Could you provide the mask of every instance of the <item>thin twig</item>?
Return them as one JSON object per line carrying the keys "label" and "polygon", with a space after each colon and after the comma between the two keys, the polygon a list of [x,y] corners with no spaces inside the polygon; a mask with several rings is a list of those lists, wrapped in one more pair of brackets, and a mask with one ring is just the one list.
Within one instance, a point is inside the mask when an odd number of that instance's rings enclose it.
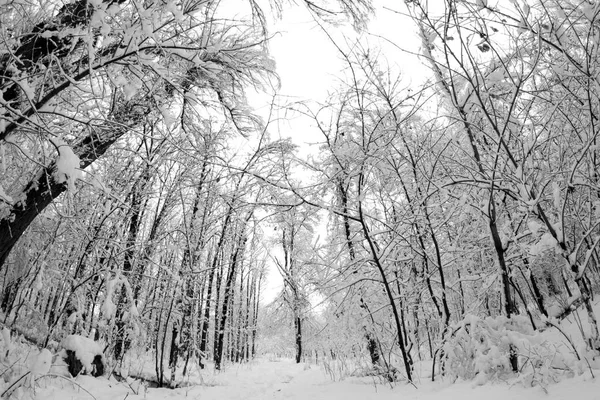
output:
{"label": "thin twig", "polygon": [[19,378],[8,387],[0,396],[1,398],[5,398],[5,395],[9,392],[24,378],[31,373],[28,371]]}
{"label": "thin twig", "polygon": [[574,344],[571,339],[558,325],[553,323],[553,322],[546,320],[548,321],[545,321],[546,324],[555,328],[565,337],[573,349],[576,356],[578,360],[582,360]]}

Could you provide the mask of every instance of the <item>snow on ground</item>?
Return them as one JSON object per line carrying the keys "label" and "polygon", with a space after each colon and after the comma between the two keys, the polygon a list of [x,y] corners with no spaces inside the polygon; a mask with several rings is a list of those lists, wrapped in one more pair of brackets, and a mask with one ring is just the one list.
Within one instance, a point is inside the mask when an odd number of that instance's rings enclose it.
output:
{"label": "snow on ground", "polygon": [[576,396],[577,400],[600,400],[600,383],[597,378],[592,378],[589,372],[571,379],[567,379],[544,389],[540,387],[526,388],[519,384],[500,383],[477,386],[470,382],[464,382],[451,384],[447,382],[435,383],[427,381],[417,382],[418,389],[404,383],[396,384],[393,388],[372,378],[349,378],[334,383],[319,366],[306,364],[296,364],[291,360],[271,361],[263,358],[248,364],[231,366],[223,373],[205,372],[204,386],[193,386],[173,390],[146,388],[137,381],[129,385],[104,378],[94,378],[87,376],[80,376],[72,382],[56,378],[45,378],[40,382],[36,391],[38,399],[50,400],[85,399],[95,400],[140,399],[154,400],[171,399],[233,400],[239,399],[250,400],[284,399],[289,400],[398,400],[439,400],[444,399],[483,400],[558,400],[569,399]]}
{"label": "snow on ground", "polygon": [[[415,386],[400,382],[391,387],[377,377],[355,377],[348,367],[336,370],[336,364],[330,361],[329,375],[322,366],[307,363],[297,364],[292,360],[264,356],[246,364],[227,365],[224,371],[218,373],[210,365],[204,370],[194,367],[186,379],[189,386],[176,389],[152,388],[138,380],[130,379],[126,382],[118,382],[114,378],[81,376],[74,379],[61,377],[42,377],[35,383],[37,400],[160,400],[164,399],[239,400],[370,400],[454,400],[600,400],[600,370],[597,356],[586,354],[580,330],[589,331],[586,313],[580,309],[561,322],[555,321],[562,331],[552,328],[544,330],[541,334],[544,339],[556,346],[556,351],[574,357],[574,347],[587,361],[573,378],[558,374],[554,377],[562,380],[556,383],[529,387],[513,378],[509,382],[497,381],[478,386],[474,381],[451,383],[448,379],[437,382],[430,382],[431,362],[420,362],[415,367],[416,378]],[[122,373],[155,378],[152,358],[149,354],[136,354],[132,353],[122,369]],[[12,398],[31,399],[29,390],[19,388]],[[594,305],[596,315],[600,314],[600,301]],[[539,382],[548,382],[555,378],[538,379]],[[340,376],[349,376],[340,381]]]}

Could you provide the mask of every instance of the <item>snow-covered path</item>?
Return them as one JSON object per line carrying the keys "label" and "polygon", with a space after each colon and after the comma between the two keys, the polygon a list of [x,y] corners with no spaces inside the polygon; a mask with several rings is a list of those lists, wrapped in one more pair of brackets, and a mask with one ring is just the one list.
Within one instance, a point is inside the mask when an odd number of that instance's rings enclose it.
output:
{"label": "snow-covered path", "polygon": [[390,392],[390,389],[379,384],[348,380],[343,382],[333,382],[319,366],[304,364],[296,364],[290,360],[276,362],[265,361],[256,363],[254,365],[238,367],[224,373],[219,381],[226,381],[228,386],[218,386],[210,388],[205,388],[202,399],[246,399],[251,400],[274,399],[305,399],[309,400],[334,399],[364,399],[373,397],[379,392]]}
{"label": "snow-covered path", "polygon": [[568,400],[572,398],[579,400],[600,400],[600,383],[587,374],[567,380],[547,388],[548,394],[541,387],[525,388],[521,385],[495,384],[476,386],[472,383],[439,383],[433,384],[425,380],[418,385],[418,389],[406,384],[398,384],[393,388],[368,378],[349,378],[340,382],[333,382],[319,366],[304,364],[296,364],[289,360],[276,361],[260,360],[250,364],[230,366],[226,371],[219,373],[205,372],[204,385],[177,389],[150,389],[135,383],[128,385],[103,378],[98,379],[82,376],[75,380],[76,384],[55,378],[45,378],[37,389],[37,399],[49,400],[84,399],[94,400],[181,399],[216,400],[268,400],[275,399],[298,400],[399,400],[439,400],[444,399],[483,400]]}

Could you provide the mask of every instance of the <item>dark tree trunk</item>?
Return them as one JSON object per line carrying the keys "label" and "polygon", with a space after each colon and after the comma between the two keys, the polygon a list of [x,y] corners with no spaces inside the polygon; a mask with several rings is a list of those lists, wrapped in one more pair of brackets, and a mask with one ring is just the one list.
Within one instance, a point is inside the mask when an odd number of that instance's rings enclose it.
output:
{"label": "dark tree trunk", "polygon": [[[491,235],[497,258],[500,271],[503,293],[503,311],[508,318],[517,313],[517,309],[510,288],[511,287],[508,267],[505,258],[505,250],[503,246],[501,238],[498,231],[496,220],[496,211],[493,198],[493,193],[491,191],[489,203],[489,217],[488,222]],[[518,364],[518,358],[515,346],[511,344],[510,349],[509,360],[512,369],[515,373],[519,371]]]}
{"label": "dark tree trunk", "polygon": [[386,275],[385,270],[378,255],[378,251],[369,231],[362,209],[362,205],[359,205],[359,217],[362,227],[363,234],[368,244],[371,254],[372,261],[378,271],[393,314],[398,339],[398,343],[402,356],[408,381],[412,383],[412,375],[413,361],[409,352],[407,351],[403,337],[402,326],[398,310],[394,298],[392,290]]}
{"label": "dark tree trunk", "polygon": [[465,295],[461,276],[460,271],[461,270],[457,269],[457,273],[459,289],[460,297],[460,309],[461,313],[460,317],[463,318],[465,315]]}
{"label": "dark tree trunk", "polygon": [[548,315],[546,308],[545,310],[544,299],[543,295],[541,292],[538,285],[537,280],[532,272],[529,269],[529,275],[532,288],[536,301],[537,304],[540,311],[543,315],[547,317]]}
{"label": "dark tree trunk", "polygon": [[[200,341],[199,352],[200,352],[199,359],[199,365],[202,370],[204,367],[203,357],[205,357],[207,347],[208,337],[209,322],[211,306],[212,288],[215,274],[216,266],[214,264],[209,273],[208,279],[206,285],[206,296],[203,308],[202,317],[202,321],[200,329]],[[213,258],[216,259],[217,255]]]}
{"label": "dark tree trunk", "polygon": [[175,379],[177,364],[179,356],[180,349],[178,343],[179,330],[177,324],[175,323],[173,324],[169,356],[169,366],[171,370],[171,385],[175,385]]}
{"label": "dark tree trunk", "polygon": [[[135,267],[136,246],[143,210],[142,204],[145,197],[144,193],[147,185],[150,180],[150,168],[147,164],[132,189],[131,194],[131,216],[129,220],[129,227],[126,242],[126,247],[122,270],[124,276],[129,282],[131,288],[135,287],[133,272]],[[129,342],[126,331],[124,317],[128,300],[126,285],[122,284],[117,304],[116,320],[117,334],[115,341],[114,354],[116,360],[120,360],[129,347]]]}
{"label": "dark tree trunk", "polygon": [[296,316],[294,326],[295,326],[296,350],[296,363],[300,363],[302,358],[303,351],[302,346],[302,321],[300,316]]}
{"label": "dark tree trunk", "polygon": [[227,308],[221,302],[220,295],[221,297],[221,285],[223,280],[224,270],[225,258],[224,254],[221,254],[221,259],[218,264],[219,266],[215,278],[215,295],[214,306],[215,310],[214,315],[214,320],[213,324],[214,328],[213,335],[213,358],[214,358],[217,347],[219,320],[221,316],[220,309]]}
{"label": "dark tree trunk", "polygon": [[245,236],[239,242],[235,252],[232,257],[231,264],[228,272],[223,299],[223,304],[219,321],[218,320],[218,325],[215,329],[215,334],[217,339],[215,342],[214,355],[215,369],[220,370],[221,366],[223,351],[225,327],[226,326],[228,309],[233,293],[237,266],[239,261],[239,257],[243,252],[247,238]]}
{"label": "dark tree trunk", "polygon": [[245,295],[246,301],[245,308],[244,323],[242,331],[243,337],[243,341],[242,345],[243,349],[242,361],[248,360],[250,356],[249,351],[249,333],[251,310],[251,302],[253,295],[252,291],[253,289],[255,276],[250,270],[247,275],[246,286],[246,291]]}
{"label": "dark tree trunk", "polygon": [[367,347],[373,367],[379,367],[380,363],[380,356],[379,347],[376,339],[372,335],[368,330],[365,334],[365,337],[367,341]]}
{"label": "dark tree trunk", "polygon": [[252,327],[251,338],[251,356],[253,360],[256,355],[256,341],[258,321],[259,309],[259,302],[261,290],[262,278],[263,276],[261,272],[257,280],[256,285],[256,289],[254,290],[253,303]]}

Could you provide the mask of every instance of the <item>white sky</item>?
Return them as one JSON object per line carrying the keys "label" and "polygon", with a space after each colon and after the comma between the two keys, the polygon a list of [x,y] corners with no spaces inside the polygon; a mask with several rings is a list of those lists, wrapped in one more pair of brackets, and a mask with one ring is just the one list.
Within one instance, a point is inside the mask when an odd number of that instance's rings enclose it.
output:
{"label": "white sky", "polygon": [[[277,72],[281,80],[281,85],[278,95],[290,101],[303,101],[324,102],[327,98],[328,94],[340,86],[340,71],[344,68],[344,64],[336,48],[313,20],[309,12],[302,7],[294,6],[285,9],[281,20],[272,25],[271,32],[277,32],[270,42],[270,52],[276,62]],[[328,26],[328,31],[344,49],[344,35],[349,43],[360,36],[361,40],[380,47],[389,64],[402,71],[405,85],[422,83],[428,70],[415,56],[397,49],[399,47],[414,53],[418,53],[420,41],[415,34],[415,27],[409,18],[385,9],[387,8],[404,12],[406,7],[402,2],[391,0],[375,0],[376,13],[369,24],[368,30],[359,35],[348,26],[334,27]],[[317,143],[322,139],[313,122],[307,118],[298,117],[281,121],[269,131],[274,136],[289,137],[302,148],[303,153],[315,151]],[[283,282],[276,268],[271,267],[263,295],[263,305],[272,301],[281,290]],[[251,94],[249,97],[250,105],[263,115],[268,111],[269,96]],[[392,45],[376,36],[384,37],[396,45]]]}
{"label": "white sky", "polygon": [[[270,30],[274,36],[269,43],[269,49],[276,62],[276,69],[282,83],[278,94],[282,100],[295,101],[306,100],[324,102],[329,93],[341,85],[341,71],[345,66],[338,51],[304,7],[290,6],[283,11],[283,18],[271,25]],[[406,8],[403,3],[393,0],[375,0],[376,14],[372,18],[366,31],[359,35],[349,26],[327,26],[329,32],[343,49],[346,42],[351,43],[359,36],[363,42],[379,46],[390,64],[403,72],[403,80],[406,85],[413,83],[421,83],[427,68],[423,67],[417,57],[396,48],[399,47],[415,53],[419,52],[420,40],[416,37],[413,22],[407,17],[386,9],[404,12]],[[297,144],[313,143],[321,138],[308,119],[296,118],[286,123],[280,121],[277,131],[272,129],[272,134],[278,134],[284,137],[292,137]],[[250,106],[258,109],[259,113],[268,111],[269,96],[250,95]],[[393,45],[378,37],[388,39]]]}

